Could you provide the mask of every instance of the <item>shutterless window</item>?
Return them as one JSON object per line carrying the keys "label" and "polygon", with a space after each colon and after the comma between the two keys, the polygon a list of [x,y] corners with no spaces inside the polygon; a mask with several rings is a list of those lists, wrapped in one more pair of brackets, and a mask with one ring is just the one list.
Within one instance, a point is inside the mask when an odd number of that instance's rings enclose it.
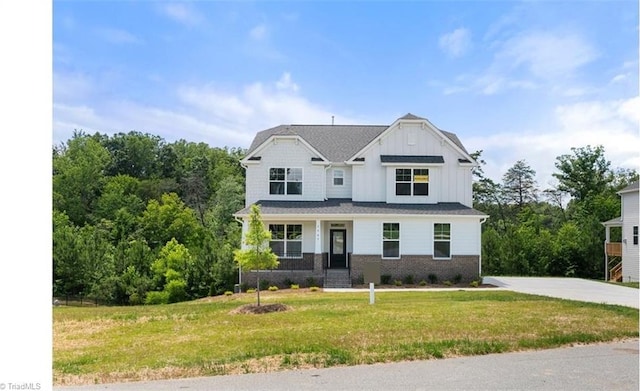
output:
{"label": "shutterless window", "polygon": [[435,223],[434,226],[434,258],[451,258],[451,229],[450,224],[446,223]]}
{"label": "shutterless window", "polygon": [[334,171],[333,169],[333,185],[336,186],[343,186],[344,184],[344,170],[339,169],[335,169]]}
{"label": "shutterless window", "polygon": [[429,192],[429,169],[396,169],[396,195],[401,196],[428,196]]}
{"label": "shutterless window", "polygon": [[638,226],[633,226],[633,243],[634,245],[638,245]]}
{"label": "shutterless window", "polygon": [[400,254],[400,223],[383,223],[383,258],[399,258]]}
{"label": "shutterless window", "polygon": [[298,195],[302,194],[302,168],[271,168],[269,172],[269,190],[270,194],[279,194]]}
{"label": "shutterless window", "polygon": [[271,233],[271,239],[269,244],[273,253],[280,257],[287,258],[298,258],[302,256],[302,225],[298,224],[269,224],[269,230]]}

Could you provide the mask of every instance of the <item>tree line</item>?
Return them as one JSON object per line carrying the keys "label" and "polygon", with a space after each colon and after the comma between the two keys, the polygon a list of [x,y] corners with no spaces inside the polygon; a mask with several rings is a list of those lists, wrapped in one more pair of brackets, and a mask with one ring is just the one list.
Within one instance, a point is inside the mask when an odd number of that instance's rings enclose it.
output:
{"label": "tree line", "polygon": [[[53,296],[80,295],[97,298],[119,305],[174,302],[220,294],[232,289],[237,280],[237,267],[234,263],[234,250],[240,248],[241,226],[231,215],[244,206],[244,171],[239,163],[246,151],[239,148],[213,148],[204,143],[195,143],[182,140],[170,143],[157,136],[133,131],[111,135],[76,131],[68,141],[52,148],[53,166]],[[604,275],[603,254],[604,228],[600,223],[620,215],[620,200],[616,192],[638,178],[636,170],[612,169],[604,154],[604,147],[571,148],[572,153],[556,157],[556,187],[540,190],[533,171],[524,160],[517,161],[504,175],[500,184],[485,176],[481,150],[472,154],[481,164],[474,172],[474,207],[492,216],[483,224],[482,237],[483,275],[574,276],[599,279]]]}
{"label": "tree line", "polygon": [[[481,164],[474,172],[474,208],[487,213],[491,217],[483,224],[482,237],[482,274],[487,275],[541,276],[566,276],[597,279],[604,278],[604,251],[605,229],[601,223],[619,216],[621,204],[617,192],[632,182],[638,180],[638,174],[635,170],[612,168],[610,161],[606,160],[604,146],[571,148],[571,153],[558,156],[555,162],[555,172],[551,175],[558,181],[555,186],[542,190],[535,179],[536,172],[523,160],[519,160],[505,172],[500,183],[486,177],[482,169],[485,163],[481,157],[482,150],[473,155]],[[619,242],[621,233],[613,231],[611,240]]]}
{"label": "tree line", "polygon": [[174,302],[222,293],[233,288],[237,275],[232,252],[240,246],[241,227],[231,214],[244,207],[244,172],[239,162],[245,151],[238,148],[213,148],[204,143],[196,143],[180,140],[169,144],[157,136],[138,132],[120,133],[109,136],[98,133],[90,135],[77,130],[68,141],[53,147],[53,296],[80,295],[94,297],[116,304],[130,304]]}

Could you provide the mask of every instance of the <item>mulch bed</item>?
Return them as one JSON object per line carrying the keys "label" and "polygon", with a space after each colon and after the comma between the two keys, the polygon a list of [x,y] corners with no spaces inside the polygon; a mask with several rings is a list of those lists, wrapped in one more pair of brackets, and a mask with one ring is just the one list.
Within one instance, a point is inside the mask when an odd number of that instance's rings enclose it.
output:
{"label": "mulch bed", "polygon": [[266,313],[279,312],[291,310],[291,307],[283,304],[277,303],[273,303],[271,304],[264,304],[259,306],[256,304],[250,304],[244,305],[231,311],[232,314],[262,314]]}

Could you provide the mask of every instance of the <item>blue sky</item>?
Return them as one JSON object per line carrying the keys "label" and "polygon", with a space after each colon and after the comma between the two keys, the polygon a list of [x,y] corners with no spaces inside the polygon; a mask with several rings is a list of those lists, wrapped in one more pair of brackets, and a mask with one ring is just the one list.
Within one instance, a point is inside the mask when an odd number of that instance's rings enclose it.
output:
{"label": "blue sky", "polygon": [[602,145],[614,167],[638,168],[640,164],[640,100],[638,96],[638,1],[553,1],[531,2],[497,1],[422,1],[400,2],[366,1],[237,2],[207,1],[176,2],[154,1],[53,1],[53,143],[65,142],[75,129],[110,134],[134,130],[159,135],[169,142],[181,139],[222,147],[248,147],[255,132],[284,123],[330,123],[333,115],[336,123],[389,124],[408,112],[427,118],[437,127],[457,134],[469,151],[483,150],[487,174],[497,181],[517,160],[524,159],[536,172],[540,188],[549,187],[556,157],[575,147]]}

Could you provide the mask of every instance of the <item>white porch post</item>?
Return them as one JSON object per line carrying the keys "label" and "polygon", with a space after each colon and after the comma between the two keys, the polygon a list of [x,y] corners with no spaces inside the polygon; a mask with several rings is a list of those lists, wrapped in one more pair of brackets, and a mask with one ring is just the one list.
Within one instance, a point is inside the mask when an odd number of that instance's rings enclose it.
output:
{"label": "white porch post", "polygon": [[321,221],[318,219],[316,219],[315,224],[315,254],[320,254],[322,253],[321,238]]}

